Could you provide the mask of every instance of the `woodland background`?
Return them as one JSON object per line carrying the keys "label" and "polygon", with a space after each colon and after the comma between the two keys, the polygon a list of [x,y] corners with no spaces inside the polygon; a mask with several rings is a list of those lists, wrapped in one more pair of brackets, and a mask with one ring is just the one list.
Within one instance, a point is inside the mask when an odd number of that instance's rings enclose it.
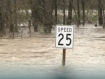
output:
{"label": "woodland background", "polygon": [[37,28],[40,27],[42,27],[45,34],[47,33],[51,33],[51,29],[55,28],[56,23],[57,24],[61,24],[72,25],[72,24],[77,25],[78,28],[82,23],[83,27],[85,24],[94,24],[97,28],[97,25],[99,25],[103,26],[103,28],[105,27],[104,18],[105,18],[104,9],[105,5],[104,7],[105,0],[70,0],[0,0],[0,37],[6,36],[6,35],[10,37],[10,38],[14,38],[15,36],[15,34],[20,33],[20,30],[22,30],[21,34],[22,33],[24,32],[23,28],[27,28],[29,31],[30,37],[33,30],[35,32],[41,31]]}

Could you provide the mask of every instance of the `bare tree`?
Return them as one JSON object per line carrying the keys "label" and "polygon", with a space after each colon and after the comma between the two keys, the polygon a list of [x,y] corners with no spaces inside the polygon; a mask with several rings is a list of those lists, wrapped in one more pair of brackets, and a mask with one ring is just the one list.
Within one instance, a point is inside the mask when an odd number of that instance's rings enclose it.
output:
{"label": "bare tree", "polygon": [[83,16],[83,27],[85,24],[85,0],[82,0],[81,2],[82,6]]}
{"label": "bare tree", "polygon": [[38,30],[38,21],[39,17],[38,12],[38,0],[31,0],[32,2],[32,9],[31,7],[32,13],[32,22],[34,29],[35,32],[39,31]]}
{"label": "bare tree", "polygon": [[44,5],[44,32],[47,33],[51,33],[52,25],[52,13],[53,9],[52,4],[52,0],[45,0]]}
{"label": "bare tree", "polygon": [[73,0],[69,0],[69,5],[68,16],[68,20],[67,24],[71,24],[72,22],[72,12]]}
{"label": "bare tree", "polygon": [[78,26],[77,24],[78,28],[80,24],[80,0],[77,0],[77,12],[78,22]]}
{"label": "bare tree", "polygon": [[8,7],[8,25],[10,33],[10,36],[8,37],[12,38],[10,37],[14,38],[14,17],[13,13],[14,13],[12,5],[13,3],[13,1],[9,0],[8,1],[8,5],[7,3]]}
{"label": "bare tree", "polygon": [[15,28],[15,32],[18,32],[17,21],[17,0],[14,0],[14,22]]}
{"label": "bare tree", "polygon": [[4,28],[4,24],[3,11],[3,0],[0,0],[0,37],[3,36]]}
{"label": "bare tree", "polygon": [[58,2],[57,1],[59,0],[54,0],[55,5],[54,3],[55,7],[55,20],[57,24],[57,8],[58,8],[57,4]]}
{"label": "bare tree", "polygon": [[99,25],[102,25],[103,24],[103,20],[102,9],[102,0],[98,0],[98,13]]}
{"label": "bare tree", "polygon": [[62,0],[63,12],[63,24],[67,23],[66,22],[66,21],[65,18],[66,20],[65,8],[65,0]]}

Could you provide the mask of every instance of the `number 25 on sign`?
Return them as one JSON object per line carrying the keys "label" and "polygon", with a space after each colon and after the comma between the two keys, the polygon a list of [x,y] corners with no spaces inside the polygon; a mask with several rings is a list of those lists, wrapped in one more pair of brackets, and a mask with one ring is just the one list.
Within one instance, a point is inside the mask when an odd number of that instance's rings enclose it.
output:
{"label": "number 25 on sign", "polygon": [[74,26],[64,25],[57,25],[56,28],[56,47],[59,48],[66,48],[64,49],[69,48],[73,48],[74,38]]}

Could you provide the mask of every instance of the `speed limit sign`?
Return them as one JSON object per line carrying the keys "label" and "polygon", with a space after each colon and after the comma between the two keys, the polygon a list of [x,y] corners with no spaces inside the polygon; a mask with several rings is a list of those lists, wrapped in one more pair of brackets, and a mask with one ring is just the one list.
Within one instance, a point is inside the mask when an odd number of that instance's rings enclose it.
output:
{"label": "speed limit sign", "polygon": [[73,48],[74,38],[74,26],[70,25],[72,26],[68,25],[57,25],[56,28],[56,47],[59,48]]}

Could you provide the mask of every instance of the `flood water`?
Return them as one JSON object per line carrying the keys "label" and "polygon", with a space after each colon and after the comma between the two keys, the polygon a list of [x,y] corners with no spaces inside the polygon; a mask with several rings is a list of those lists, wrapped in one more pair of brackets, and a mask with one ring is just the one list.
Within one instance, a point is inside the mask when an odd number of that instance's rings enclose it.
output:
{"label": "flood water", "polygon": [[[66,66],[64,67],[62,67],[62,49],[55,48],[55,30],[52,31],[52,34],[46,34],[48,35],[38,33],[34,35],[34,36],[30,38],[26,38],[20,39],[21,38],[11,39],[0,39],[0,75],[17,75],[22,74],[20,75],[26,76],[31,75],[31,77],[33,76],[45,74],[48,76],[48,74],[56,74],[63,73],[78,77],[78,76],[82,79],[82,77],[85,79],[84,77],[86,76],[91,77],[93,74],[96,78],[95,79],[104,79],[103,77],[105,72],[105,30],[103,30],[103,28],[99,26],[100,27],[94,27],[94,25],[87,25],[85,26],[81,26],[80,28],[76,28],[75,26],[74,43],[74,48],[72,49],[67,49],[66,60]],[[97,77],[100,76],[100,78]],[[87,78],[90,79],[92,78]]]}

